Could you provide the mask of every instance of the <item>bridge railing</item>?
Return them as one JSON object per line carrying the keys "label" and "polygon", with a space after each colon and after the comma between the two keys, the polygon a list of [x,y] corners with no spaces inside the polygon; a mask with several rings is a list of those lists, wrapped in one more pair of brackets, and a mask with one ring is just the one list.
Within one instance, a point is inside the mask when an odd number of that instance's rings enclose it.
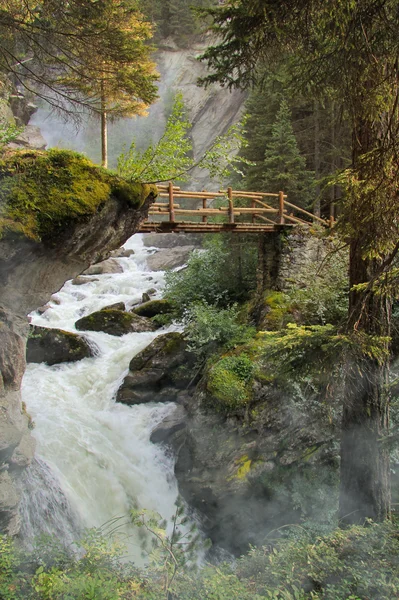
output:
{"label": "bridge railing", "polygon": [[[287,200],[287,195],[283,192],[275,193],[257,192],[234,190],[230,187],[225,190],[221,190],[217,192],[197,191],[185,191],[170,182],[167,186],[158,186],[158,197],[162,200],[152,204],[148,215],[167,216],[170,223],[184,222],[189,216],[199,218],[205,224],[215,217],[224,217],[230,225],[239,222],[248,217],[253,224],[260,221],[266,224],[281,225],[309,224],[311,222],[316,222],[326,227],[333,226],[333,220],[328,221],[306,210],[293,204]],[[175,201],[191,199],[201,200],[202,204],[200,208],[187,208]],[[226,201],[219,207],[214,206],[215,201]],[[168,200],[163,203],[162,199]]]}

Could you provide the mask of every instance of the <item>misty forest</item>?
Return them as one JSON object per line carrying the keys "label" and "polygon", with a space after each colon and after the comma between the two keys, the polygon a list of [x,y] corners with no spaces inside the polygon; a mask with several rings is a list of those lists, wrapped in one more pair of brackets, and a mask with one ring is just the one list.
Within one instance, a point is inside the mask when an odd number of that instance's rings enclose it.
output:
{"label": "misty forest", "polygon": [[0,0],[0,600],[311,600],[391,600],[399,598],[399,9],[393,0]]}

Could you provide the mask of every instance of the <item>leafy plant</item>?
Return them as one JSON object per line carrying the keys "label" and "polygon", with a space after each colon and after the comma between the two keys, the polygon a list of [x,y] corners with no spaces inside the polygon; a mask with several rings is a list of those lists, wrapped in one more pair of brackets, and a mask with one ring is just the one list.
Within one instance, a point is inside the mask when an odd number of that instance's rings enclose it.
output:
{"label": "leafy plant", "polygon": [[119,175],[130,181],[146,183],[153,183],[171,180],[187,181],[193,168],[200,167],[208,170],[211,178],[222,181],[233,172],[238,172],[244,159],[238,159],[237,154],[242,145],[246,143],[243,136],[245,121],[232,125],[224,135],[217,137],[209,150],[198,160],[194,160],[192,143],[190,135],[191,124],[187,117],[182,94],[178,93],[175,98],[174,104],[164,132],[158,143],[149,145],[145,151],[139,151],[134,140],[127,153],[123,154],[119,157],[117,166]]}

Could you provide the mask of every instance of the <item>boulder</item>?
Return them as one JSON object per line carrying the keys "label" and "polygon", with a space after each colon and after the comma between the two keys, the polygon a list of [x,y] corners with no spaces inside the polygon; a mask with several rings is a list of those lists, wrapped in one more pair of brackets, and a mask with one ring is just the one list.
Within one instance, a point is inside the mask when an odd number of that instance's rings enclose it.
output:
{"label": "boulder", "polygon": [[101,331],[110,335],[119,336],[134,332],[142,332],[153,331],[157,328],[150,320],[137,315],[118,310],[109,309],[107,310],[100,310],[78,320],[75,324],[76,329],[80,330],[97,331]]}
{"label": "boulder", "polygon": [[82,285],[93,282],[99,281],[99,279],[98,278],[90,277],[78,276],[72,280],[72,285]]}
{"label": "boulder", "polygon": [[117,401],[128,405],[152,402],[166,402],[177,401],[180,391],[188,386],[193,377],[195,371],[196,357],[193,353],[187,350],[187,344],[181,333],[171,332],[158,337],[148,346],[133,358],[129,366],[129,371],[117,393]]}
{"label": "boulder", "polygon": [[134,308],[131,312],[140,316],[151,318],[159,314],[168,314],[173,311],[173,307],[171,303],[165,299],[160,300],[151,300],[144,303]]}
{"label": "boulder", "polygon": [[168,248],[160,250],[147,258],[147,265],[152,271],[169,270],[182,265],[186,263],[192,251],[195,249],[194,246],[180,246],[178,247]]}
{"label": "boulder", "polygon": [[133,251],[135,250],[131,249],[120,248],[110,252],[109,256],[112,258],[128,258],[136,253]]}
{"label": "boulder", "polygon": [[83,273],[83,275],[92,275],[107,274],[122,273],[123,269],[119,262],[113,258],[108,259],[103,261],[96,264],[92,265],[87,269]]}
{"label": "boulder", "polygon": [[124,302],[118,302],[113,304],[105,306],[100,310],[113,310],[126,311],[126,306]]}
{"label": "boulder", "polygon": [[48,329],[43,327],[31,326],[29,336],[27,342],[26,358],[28,363],[45,363],[52,365],[67,362],[72,362],[93,356],[93,351],[85,339],[78,335],[73,333],[58,329]]}

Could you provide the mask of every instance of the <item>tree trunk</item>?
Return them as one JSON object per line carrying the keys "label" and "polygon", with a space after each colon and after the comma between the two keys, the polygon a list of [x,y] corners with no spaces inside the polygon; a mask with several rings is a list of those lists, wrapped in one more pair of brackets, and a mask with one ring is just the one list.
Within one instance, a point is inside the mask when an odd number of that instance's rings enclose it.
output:
{"label": "tree trunk", "polygon": [[[390,516],[390,495],[389,452],[380,441],[389,434],[388,359],[379,362],[375,359],[364,356],[351,355],[348,359],[346,365],[345,395],[342,420],[340,494],[339,517],[342,524],[363,523],[367,517],[379,522]],[[371,293],[369,298],[365,298],[363,293],[351,292],[349,310],[348,332],[355,330],[370,335],[389,336],[390,304],[386,298]],[[351,286],[369,280],[378,265],[372,264],[367,265],[361,256],[361,245],[359,241],[351,243],[350,272]]]}
{"label": "tree trunk", "polygon": [[107,117],[105,95],[102,83],[101,90],[101,142],[102,160],[101,164],[103,168],[108,168],[108,158],[107,129]]}
{"label": "tree trunk", "polygon": [[[388,349],[388,342],[374,338],[373,346],[378,346],[384,353],[380,359],[369,356],[359,348],[359,352],[352,352],[346,361],[345,386],[345,393],[342,422],[339,517],[342,524],[363,523],[366,517],[380,522],[390,516],[390,491],[389,452],[381,440],[389,434]],[[371,290],[353,290],[353,286],[370,281],[377,275],[381,260],[365,257],[366,240],[375,233],[372,229],[365,231],[358,227],[358,235],[351,240],[350,249],[349,281],[350,287],[347,333],[351,335],[356,331],[364,341],[372,341],[373,336],[386,337],[390,336],[390,325],[391,307],[390,299],[382,294],[378,295]],[[361,180],[368,175],[362,172],[361,156],[373,147],[375,139],[372,125],[362,122],[354,132],[353,141],[353,166]],[[367,227],[371,228],[375,226],[372,221]],[[372,197],[366,200],[372,203]]]}
{"label": "tree trunk", "polygon": [[[314,102],[314,164],[315,178],[317,182],[320,177],[321,156],[320,147],[320,117],[319,104],[316,99]],[[316,199],[314,205],[314,215],[320,217],[321,212],[321,208],[320,197],[321,192],[319,183],[317,183],[315,187]]]}

